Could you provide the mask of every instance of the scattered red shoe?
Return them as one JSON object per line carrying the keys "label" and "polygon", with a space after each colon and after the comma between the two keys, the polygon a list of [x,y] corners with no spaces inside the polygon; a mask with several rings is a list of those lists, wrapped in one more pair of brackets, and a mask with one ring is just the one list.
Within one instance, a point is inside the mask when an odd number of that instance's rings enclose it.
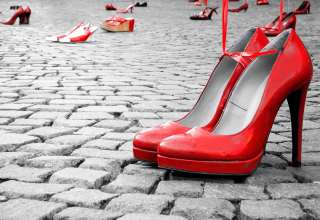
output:
{"label": "scattered red shoe", "polygon": [[257,0],[256,3],[258,5],[269,5],[269,0]]}
{"label": "scattered red shoe", "polygon": [[108,19],[101,24],[101,28],[107,31],[112,32],[133,32],[134,30],[134,24],[135,22],[134,18],[125,18],[117,16],[113,16],[112,18]]}
{"label": "scattered red shoe", "polygon": [[299,7],[293,12],[296,14],[310,14],[311,3],[309,1],[305,0],[306,1],[303,1]]}
{"label": "scattered red shoe", "polygon": [[114,4],[110,3],[108,3],[105,5],[105,9],[108,10],[117,10],[117,8],[112,5]]}

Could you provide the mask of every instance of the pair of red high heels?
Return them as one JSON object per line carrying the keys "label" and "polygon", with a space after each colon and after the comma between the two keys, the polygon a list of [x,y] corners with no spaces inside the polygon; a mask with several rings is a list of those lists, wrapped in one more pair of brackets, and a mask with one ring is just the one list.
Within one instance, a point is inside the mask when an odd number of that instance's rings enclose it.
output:
{"label": "pair of red high heels", "polygon": [[0,22],[1,23],[5,25],[13,25],[15,22],[18,17],[19,19],[19,23],[20,25],[25,24],[29,24],[30,21],[31,11],[30,7],[28,5],[24,10],[22,6],[18,7],[14,14],[9,20],[2,22]]}
{"label": "pair of red high heels", "polygon": [[130,13],[128,12],[132,13],[134,8],[136,4],[132,4],[130,5],[126,8],[117,8],[111,3],[109,3],[105,5],[105,9],[108,10],[116,10],[118,14],[119,13]]}
{"label": "pair of red high heels", "polygon": [[225,174],[246,175],[252,173],[257,167],[264,153],[266,143],[276,115],[282,103],[287,100],[290,108],[292,129],[292,166],[301,166],[302,130],[303,116],[307,90],[312,77],[313,71],[312,63],[308,52],[294,29],[284,31],[270,42],[259,28],[247,31],[228,52],[226,48],[228,0],[223,0],[222,16],[223,26],[222,42],[223,54],[208,81],[196,104],[188,114],[179,120],[166,123],[138,133],[133,140],[133,152],[135,157],[140,160],[158,163],[159,167],[183,171],[216,174]]}
{"label": "pair of red high heels", "polygon": [[301,3],[301,5],[293,12],[296,14],[310,14],[311,3],[309,1],[305,0]]}

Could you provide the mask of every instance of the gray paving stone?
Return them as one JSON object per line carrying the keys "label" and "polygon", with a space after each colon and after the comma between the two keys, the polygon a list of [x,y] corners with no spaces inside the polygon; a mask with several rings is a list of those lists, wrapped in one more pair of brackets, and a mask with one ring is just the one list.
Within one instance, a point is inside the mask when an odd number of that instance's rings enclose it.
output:
{"label": "gray paving stone", "polygon": [[311,197],[320,197],[320,184],[316,183],[284,183],[280,184],[272,184],[268,186],[266,188],[272,198],[277,199],[284,199],[282,198],[289,199],[309,198]]}
{"label": "gray paving stone", "polygon": [[101,189],[106,192],[113,193],[150,193],[151,191],[159,180],[160,179],[156,176],[144,175],[134,175],[120,174],[115,180],[108,184],[102,187]]}
{"label": "gray paving stone", "polygon": [[240,206],[240,211],[241,219],[249,220],[262,219],[260,220],[273,219],[284,219],[282,220],[289,219],[302,219],[305,217],[305,213],[301,209],[298,203],[291,200],[265,200],[261,201],[247,200],[242,200]]}
{"label": "gray paving stone", "polygon": [[[126,142],[120,146],[118,150],[121,151],[128,151],[132,152],[133,150],[133,146],[132,141],[128,141]],[[130,132],[132,131],[131,129]]]}
{"label": "gray paving stone", "polygon": [[36,137],[30,136],[29,135],[8,133],[9,134],[0,134],[1,143],[0,144],[0,152],[5,151],[12,151],[22,145],[35,142],[37,142],[40,140]]}
{"label": "gray paving stone", "polygon": [[44,112],[48,111],[49,112],[67,112],[72,111],[74,110],[76,106],[74,105],[43,105],[39,104],[41,105],[35,105],[28,108],[28,110],[35,111],[39,111]]}
{"label": "gray paving stone", "polygon": [[299,180],[299,182],[320,182],[320,167],[318,166],[303,166],[298,168],[294,167],[290,167],[288,168],[290,172],[294,175],[295,178]]}
{"label": "gray paving stone", "polygon": [[106,139],[115,140],[120,140],[127,141],[132,140],[135,134],[136,133],[122,133],[112,132],[108,132],[107,134],[102,137],[102,138]]}
{"label": "gray paving stone", "polygon": [[22,118],[27,117],[33,113],[32,111],[20,111],[8,110],[10,111],[6,110],[1,110],[0,113],[0,117],[3,118]]}
{"label": "gray paving stone", "polygon": [[51,122],[51,120],[45,119],[17,119],[13,122],[9,124],[11,125],[15,125],[28,126],[37,127],[44,126],[48,126]]}
{"label": "gray paving stone", "polygon": [[93,106],[83,107],[78,109],[79,112],[109,112],[126,112],[128,110],[126,106],[118,105],[116,106]]}
{"label": "gray paving stone", "polygon": [[299,202],[302,206],[303,209],[308,213],[311,218],[316,219],[320,219],[320,199],[303,199],[299,200]]}
{"label": "gray paving stone", "polygon": [[226,199],[231,201],[250,200],[259,200],[268,199],[268,197],[264,192],[264,187],[252,185],[242,184],[222,184],[210,183],[206,183],[205,187],[204,188],[204,197],[209,198]]}
{"label": "gray paving stone", "polygon": [[41,201],[25,199],[13,199],[15,200],[10,200],[6,202],[0,203],[0,208],[1,218],[5,220],[22,220],[20,219],[29,220],[43,220],[52,218],[54,214],[66,208],[66,205],[62,203],[57,203]]}
{"label": "gray paving stone", "polygon": [[110,114],[106,112],[75,112],[69,117],[70,119],[85,120],[98,120],[109,119],[113,119],[113,116]]}
{"label": "gray paving stone", "polygon": [[16,150],[18,151],[25,152],[29,152],[35,154],[39,156],[44,156],[63,155],[69,155],[74,150],[74,146],[66,145],[61,145],[42,143],[31,143],[33,144],[28,144],[21,147]]}
{"label": "gray paving stone", "polygon": [[98,127],[111,129],[115,131],[122,131],[129,127],[131,123],[131,121],[121,120],[102,120],[94,125],[94,127]]}
{"label": "gray paving stone", "polygon": [[173,180],[169,181],[162,181],[159,183],[157,188],[155,192],[157,194],[164,194],[171,195],[177,197],[192,197],[197,198],[202,196],[203,192],[203,183],[199,181],[178,181]]}
{"label": "gray paving stone", "polygon": [[289,171],[290,170],[284,170],[272,168],[258,168],[253,174],[246,179],[246,183],[254,185],[264,185],[276,183],[292,183],[297,182],[297,181]]}
{"label": "gray paving stone", "polygon": [[122,142],[122,141],[109,140],[103,139],[98,139],[90,141],[83,145],[84,148],[94,148],[104,150],[116,150]]}
{"label": "gray paving stone", "polygon": [[286,161],[279,157],[271,154],[265,154],[262,159],[261,162],[261,166],[266,167],[272,167],[280,169],[285,169],[288,165],[288,163]]}
{"label": "gray paving stone", "polygon": [[102,171],[94,170],[79,168],[66,168],[64,169],[56,172],[52,175],[50,179],[50,183],[69,184],[71,184],[78,187],[87,188],[99,188],[102,184],[110,179],[110,173],[109,173]]}
{"label": "gray paving stone", "polygon": [[63,135],[69,134],[75,131],[75,129],[74,128],[62,127],[53,127],[45,126],[47,127],[36,128],[32,130],[27,133],[29,135],[36,136],[46,140],[47,139],[57,137]]}
{"label": "gray paving stone", "polygon": [[119,212],[123,214],[134,213],[160,214],[172,204],[174,200],[173,197],[172,197],[165,195],[150,195],[135,193],[131,193],[133,194],[124,194],[110,201],[108,205],[106,206],[105,210],[109,212]]}
{"label": "gray paving stone", "polygon": [[103,135],[109,131],[109,130],[103,128],[89,127],[82,127],[81,129],[74,133],[75,134],[86,135],[91,136],[95,136],[93,137],[97,138]]}
{"label": "gray paving stone", "polygon": [[123,171],[124,174],[135,175],[149,175],[156,176],[162,179],[164,179],[166,175],[168,172],[168,170],[157,168],[159,167],[153,167],[148,165],[138,164],[130,164],[124,168]]}
{"label": "gray paving stone", "polygon": [[79,146],[93,139],[94,138],[93,136],[81,135],[64,135],[62,136],[61,136],[50,139],[47,140],[46,143],[56,144],[67,145],[75,146]]}
{"label": "gray paving stone", "polygon": [[11,164],[20,164],[22,165],[28,159],[34,157],[34,154],[30,153],[22,152],[0,152],[0,167],[2,167]]}
{"label": "gray paving stone", "polygon": [[32,126],[26,126],[10,125],[0,125],[0,130],[4,130],[9,132],[6,133],[16,133],[20,134],[25,133],[33,128]]}
{"label": "gray paving stone", "polygon": [[61,112],[57,111],[53,112],[49,111],[40,111],[38,112],[37,112],[31,115],[29,118],[34,119],[47,119],[54,120],[58,118],[66,118],[69,114],[69,112]]}
{"label": "gray paving stone", "polygon": [[54,216],[53,220],[64,220],[68,219],[77,220],[114,220],[121,216],[121,214],[117,213],[111,213],[104,210],[95,209],[78,207],[69,207],[54,215]]}
{"label": "gray paving stone", "polygon": [[22,167],[15,165],[9,165],[0,169],[0,179],[7,180],[5,179],[10,179],[28,182],[43,182],[52,174],[53,170],[47,169],[40,169],[36,168]]}
{"label": "gray paving stone", "polygon": [[84,162],[78,167],[83,168],[98,170],[106,171],[106,172],[110,173],[112,178],[114,178],[119,175],[119,174],[121,171],[121,164],[118,160],[112,159],[93,158],[86,158]]}
{"label": "gray paving stone", "polygon": [[85,160],[81,157],[65,156],[39,156],[41,157],[36,157],[32,159],[27,160],[25,164],[30,167],[44,168],[48,168],[56,170],[68,167],[75,167]]}
{"label": "gray paving stone", "polygon": [[56,119],[53,124],[54,126],[67,127],[75,127],[82,128],[80,127],[90,126],[94,124],[95,122],[95,120],[78,120],[66,119],[58,118],[60,119]]}
{"label": "gray paving stone", "polygon": [[126,118],[131,120],[134,119],[156,119],[161,118],[158,115],[152,112],[124,112],[122,115],[123,118]]}
{"label": "gray paving stone", "polygon": [[51,197],[50,201],[56,202],[67,203],[68,205],[75,206],[81,206],[91,208],[101,208],[112,199],[116,197],[118,195],[116,194],[112,194],[101,192],[100,190],[90,189],[75,188],[68,191],[59,193]]}
{"label": "gray paving stone", "polygon": [[232,219],[235,215],[235,208],[233,204],[227,200],[210,198],[178,198],[175,202],[173,209],[171,210],[171,214],[176,215],[182,216],[188,219]]}
{"label": "gray paving stone", "polygon": [[171,216],[166,215],[148,214],[138,214],[132,213],[130,214],[125,215],[122,217],[118,219],[121,220],[151,220],[149,219],[156,220],[185,220],[187,219],[180,216],[176,216],[170,215]]}
{"label": "gray paving stone", "polygon": [[124,164],[126,164],[135,161],[135,160],[133,157],[132,152],[122,151],[101,150],[97,149],[89,148],[79,148],[72,153],[73,156],[88,157],[111,159],[115,159],[121,161],[122,166]]}
{"label": "gray paving stone", "polygon": [[29,183],[10,180],[11,181],[7,181],[0,184],[0,192],[1,194],[6,196],[9,198],[16,198],[21,197],[31,199],[43,200],[47,200],[54,194],[62,192],[70,189],[74,186],[66,184],[59,184],[37,183]]}
{"label": "gray paving stone", "polygon": [[4,196],[0,196],[0,202],[4,202],[8,200],[8,198]]}

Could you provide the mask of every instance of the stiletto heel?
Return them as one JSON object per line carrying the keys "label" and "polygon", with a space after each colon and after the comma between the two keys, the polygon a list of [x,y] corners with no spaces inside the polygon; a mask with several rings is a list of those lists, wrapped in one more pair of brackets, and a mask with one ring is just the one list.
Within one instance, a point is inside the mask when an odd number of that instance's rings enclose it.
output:
{"label": "stiletto heel", "polygon": [[133,9],[135,5],[136,4],[132,4],[127,7],[128,8],[122,9],[117,9],[117,13],[129,13],[127,12],[133,13]]}
{"label": "stiletto heel", "polygon": [[300,89],[293,92],[287,97],[287,99],[289,106],[291,118],[292,136],[292,161],[291,165],[297,167],[301,166],[302,143],[302,137],[303,119],[305,104],[309,83],[300,88]]}
{"label": "stiletto heel", "polygon": [[136,159],[156,163],[160,144],[164,139],[173,135],[183,134],[196,126],[202,127],[206,130],[211,130],[219,120],[232,89],[248,64],[255,60],[255,58],[261,55],[270,53],[268,51],[264,52],[260,52],[262,47],[267,44],[268,40],[260,29],[252,29],[246,32],[234,46],[230,48],[230,52],[226,50],[227,24],[227,18],[228,6],[227,2],[222,9],[222,51],[222,55],[210,76],[205,87],[191,111],[183,117],[175,121],[168,122],[146,130],[136,134],[133,141],[133,152]]}
{"label": "stiletto heel", "polygon": [[24,10],[25,14],[25,15],[24,19],[22,19],[22,23],[20,19],[20,24],[29,24],[30,21],[31,11],[30,7],[27,6]]}

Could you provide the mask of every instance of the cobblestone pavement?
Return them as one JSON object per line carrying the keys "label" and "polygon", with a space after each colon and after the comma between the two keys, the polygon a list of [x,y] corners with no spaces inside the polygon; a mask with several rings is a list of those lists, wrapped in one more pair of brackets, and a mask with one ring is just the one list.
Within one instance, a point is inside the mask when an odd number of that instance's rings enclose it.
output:
{"label": "cobblestone pavement", "polygon": [[[261,165],[253,175],[246,178],[194,175],[163,170],[135,161],[132,155],[132,137],[138,131],[169,120],[176,119],[191,108],[204,85],[221,52],[221,15],[215,15],[213,21],[198,22],[188,20],[189,16],[199,10],[185,0],[149,0],[150,8],[135,8],[136,28],[134,33],[107,33],[101,30],[96,33],[93,42],[81,44],[56,44],[45,41],[45,37],[63,32],[82,19],[98,24],[113,13],[104,11],[105,0],[55,0],[33,0],[28,3],[33,9],[30,26],[0,26],[0,216],[0,220],[67,219],[176,220],[191,219],[195,220],[212,219],[320,219],[320,117],[319,44],[320,26],[316,17],[320,11],[320,1],[312,0],[312,14],[298,17],[297,30],[312,55],[314,66],[314,75],[308,96],[304,124],[303,143],[303,167],[299,169],[288,166],[291,151],[290,124],[287,104],[281,107],[267,145],[267,150]],[[251,0],[249,12],[230,15],[228,44],[246,29],[269,22],[278,14],[278,1],[270,0],[272,5],[257,7]],[[9,16],[9,6],[18,2],[2,0],[0,4],[2,21]],[[299,0],[290,0],[289,10],[299,5]],[[126,6],[129,2],[120,2],[116,5]],[[240,3],[230,3],[232,7]]]}

